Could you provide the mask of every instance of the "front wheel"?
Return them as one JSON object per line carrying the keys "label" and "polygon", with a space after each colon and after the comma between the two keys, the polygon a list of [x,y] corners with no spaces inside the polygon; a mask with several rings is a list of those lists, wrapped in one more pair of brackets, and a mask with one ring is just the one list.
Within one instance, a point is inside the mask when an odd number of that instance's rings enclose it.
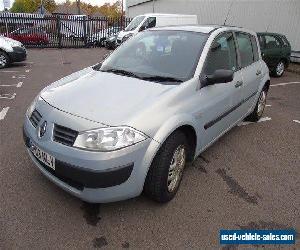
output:
{"label": "front wheel", "polygon": [[262,116],[266,105],[267,94],[267,90],[265,87],[261,92],[258,100],[255,107],[254,111],[248,116],[247,116],[245,120],[253,122],[257,122]]}
{"label": "front wheel", "polygon": [[188,149],[185,135],[182,132],[178,131],[170,135],[159,150],[152,163],[147,175],[144,188],[144,191],[148,197],[158,202],[163,203],[167,202],[174,198],[179,188],[183,174],[186,162],[187,156],[187,149]]}
{"label": "front wheel", "polygon": [[3,68],[7,67],[9,65],[10,61],[10,59],[8,55],[4,51],[0,51],[0,69]]}

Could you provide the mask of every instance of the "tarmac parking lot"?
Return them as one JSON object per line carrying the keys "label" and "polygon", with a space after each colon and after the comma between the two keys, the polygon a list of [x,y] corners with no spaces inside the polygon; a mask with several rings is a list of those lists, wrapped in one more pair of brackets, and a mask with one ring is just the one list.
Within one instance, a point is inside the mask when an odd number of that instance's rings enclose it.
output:
{"label": "tarmac parking lot", "polygon": [[23,118],[29,104],[42,88],[60,78],[85,67],[97,63],[108,52],[104,49],[29,49],[27,62],[15,64],[8,68],[0,70],[0,249],[39,249],[43,248],[66,249],[82,249],[105,248],[110,249],[133,248],[142,248],[153,249],[157,248],[234,249],[254,248],[275,249],[300,249],[300,240],[298,236],[295,246],[219,246],[219,229],[281,229],[294,228],[299,233],[300,225],[300,75],[287,72],[280,78],[272,78],[267,105],[263,119],[258,123],[243,123],[233,129],[208,149],[192,164],[187,167],[181,187],[175,199],[164,205],[158,204],[142,196],[130,200],[107,204],[88,204],[68,194],[46,179],[33,164],[26,152],[22,135]]}

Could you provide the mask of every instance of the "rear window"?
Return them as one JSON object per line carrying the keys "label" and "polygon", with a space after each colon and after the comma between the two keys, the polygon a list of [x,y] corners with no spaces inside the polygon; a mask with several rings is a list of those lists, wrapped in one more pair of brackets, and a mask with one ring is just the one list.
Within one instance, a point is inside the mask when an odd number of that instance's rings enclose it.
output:
{"label": "rear window", "polygon": [[290,45],[286,37],[282,35],[281,38],[283,45],[284,46],[289,47]]}
{"label": "rear window", "polygon": [[240,55],[241,62],[241,66],[244,67],[246,67],[254,62],[254,56],[252,46],[252,42],[250,36],[252,35],[245,33],[237,32],[236,34],[238,47]]}
{"label": "rear window", "polygon": [[251,34],[251,39],[252,47],[253,51],[254,61],[258,61],[259,59],[259,54],[258,50],[257,41],[255,37],[256,36],[252,36]]}

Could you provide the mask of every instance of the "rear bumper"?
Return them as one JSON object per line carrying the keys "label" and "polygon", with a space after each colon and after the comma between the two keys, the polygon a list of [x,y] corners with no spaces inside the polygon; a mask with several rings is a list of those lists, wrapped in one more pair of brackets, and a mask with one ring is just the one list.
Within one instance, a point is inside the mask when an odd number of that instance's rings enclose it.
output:
{"label": "rear bumper", "polygon": [[26,60],[27,54],[26,49],[22,47],[13,47],[13,51],[12,52],[8,52],[8,54],[12,62],[20,62]]}

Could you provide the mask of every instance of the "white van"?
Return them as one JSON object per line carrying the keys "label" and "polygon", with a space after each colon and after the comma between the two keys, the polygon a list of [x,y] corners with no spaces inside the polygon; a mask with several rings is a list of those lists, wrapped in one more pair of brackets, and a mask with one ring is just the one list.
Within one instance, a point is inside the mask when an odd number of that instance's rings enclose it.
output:
{"label": "white van", "polygon": [[196,25],[198,24],[198,20],[196,15],[188,15],[170,14],[166,14],[151,13],[147,14],[141,15],[135,17],[125,29],[125,30],[120,32],[118,36],[116,41],[117,45],[119,45],[126,40],[139,32],[149,28],[165,26],[178,25]]}

